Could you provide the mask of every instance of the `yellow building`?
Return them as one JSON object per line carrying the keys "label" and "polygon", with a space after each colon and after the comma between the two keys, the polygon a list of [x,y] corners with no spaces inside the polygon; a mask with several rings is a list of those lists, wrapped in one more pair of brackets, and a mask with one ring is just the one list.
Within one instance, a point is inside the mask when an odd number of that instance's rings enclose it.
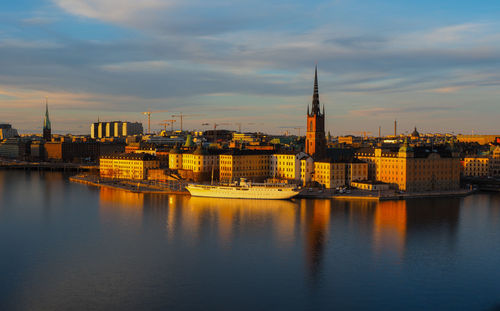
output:
{"label": "yellow building", "polygon": [[314,171],[312,180],[322,185],[326,188],[333,188],[347,186],[353,181],[364,181],[368,179],[368,164],[359,160],[354,162],[340,162],[320,161],[314,162]]}
{"label": "yellow building", "polygon": [[302,185],[305,186],[311,182],[314,170],[314,161],[312,157],[308,156],[309,157],[303,158],[301,160],[301,177]]}
{"label": "yellow building", "polygon": [[314,171],[312,180],[322,185],[326,188],[334,188],[346,185],[345,184],[345,171],[346,167],[345,163],[341,163],[323,162],[318,161],[314,163]]}
{"label": "yellow building", "polygon": [[159,162],[154,156],[147,154],[141,154],[130,153],[126,154],[103,156],[100,159],[100,176],[106,178],[129,179],[142,180],[147,178],[148,169],[157,168],[159,167]]}
{"label": "yellow building", "polygon": [[270,156],[270,175],[275,179],[290,181],[301,181],[301,160],[309,156],[303,152],[296,152],[292,151],[290,152],[286,152],[276,153]]}
{"label": "yellow building", "polygon": [[423,147],[414,149],[405,144],[397,151],[378,148],[369,148],[360,150],[356,154],[357,158],[369,163],[368,172],[369,179],[373,181],[380,181],[390,184],[393,189],[411,192],[440,191],[459,189],[460,173],[460,162],[457,153],[447,150],[441,150],[437,152],[430,151]]}
{"label": "yellow building", "polygon": [[213,178],[217,179],[218,174],[219,170],[219,154],[212,152],[208,150],[204,150],[200,144],[197,149],[192,152],[182,154],[182,170],[179,170],[180,175],[184,178],[189,180],[200,181],[207,181],[212,179],[212,172],[213,174]]}
{"label": "yellow building", "polygon": [[169,168],[175,170],[182,169],[183,154],[182,153],[180,149],[176,146],[174,148],[170,150],[168,157]]}
{"label": "yellow building", "polygon": [[461,161],[463,175],[467,177],[485,177],[489,175],[490,171],[490,158],[485,156],[483,157],[475,156],[470,157],[464,157],[463,161]]}
{"label": "yellow building", "polygon": [[246,150],[234,150],[225,154],[221,154],[219,158],[219,175],[220,181],[228,182],[242,178],[247,178],[256,181],[262,181],[270,176],[270,160],[271,154],[260,151]]}

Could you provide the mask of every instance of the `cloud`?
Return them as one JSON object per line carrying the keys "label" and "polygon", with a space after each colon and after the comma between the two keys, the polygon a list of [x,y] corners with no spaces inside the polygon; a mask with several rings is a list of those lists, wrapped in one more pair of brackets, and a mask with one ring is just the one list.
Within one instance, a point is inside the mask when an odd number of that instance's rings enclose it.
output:
{"label": "cloud", "polygon": [[69,13],[83,17],[119,23],[126,23],[131,22],[137,19],[142,20],[146,19],[149,13],[167,8],[172,5],[175,1],[161,0],[143,0],[139,1],[135,0],[54,0],[54,3]]}
{"label": "cloud", "polygon": [[457,109],[456,106],[420,106],[417,104],[405,107],[373,107],[355,110],[351,110],[350,113],[355,116],[371,116],[375,117],[380,116],[388,116],[399,114],[416,113],[427,112],[448,111]]}
{"label": "cloud", "polygon": [[443,87],[435,89],[430,90],[431,92],[440,93],[454,93],[458,91],[463,89],[465,87],[463,86],[452,86],[450,87]]}

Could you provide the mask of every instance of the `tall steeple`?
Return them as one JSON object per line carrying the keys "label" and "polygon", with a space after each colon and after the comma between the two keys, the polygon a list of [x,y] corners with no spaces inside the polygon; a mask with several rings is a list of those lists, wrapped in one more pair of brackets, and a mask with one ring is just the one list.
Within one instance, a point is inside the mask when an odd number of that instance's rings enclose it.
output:
{"label": "tall steeple", "polygon": [[309,105],[308,108],[307,119],[306,128],[307,128],[305,149],[306,153],[307,153],[317,159],[323,158],[326,154],[326,144],[324,123],[325,119],[324,110],[324,105],[323,108],[323,113],[321,113],[320,107],[319,96],[319,92],[317,70],[317,66],[315,67],[314,84],[314,88],[312,102],[312,108],[309,113]]}
{"label": "tall steeple", "polygon": [[48,99],[46,96],[46,109],[43,126],[43,139],[47,141],[50,141],[52,137],[51,136],[51,123],[49,118],[48,105]]}
{"label": "tall steeple", "polygon": [[314,115],[319,115],[320,113],[319,91],[318,83],[317,70],[317,66],[316,64],[315,69],[314,86],[312,102],[312,107],[311,114]]}

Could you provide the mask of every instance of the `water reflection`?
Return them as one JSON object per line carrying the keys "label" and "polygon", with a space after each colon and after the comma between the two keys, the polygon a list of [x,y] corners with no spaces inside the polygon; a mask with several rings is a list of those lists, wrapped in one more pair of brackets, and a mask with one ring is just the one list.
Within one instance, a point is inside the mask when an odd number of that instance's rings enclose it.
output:
{"label": "water reflection", "polygon": [[282,248],[285,248],[293,243],[297,204],[290,201],[281,200],[277,201],[263,200],[223,199],[191,197],[186,201],[188,208],[183,210],[184,214],[184,218],[190,219],[189,224],[190,227],[197,227],[202,219],[213,220],[218,232],[218,237],[220,244],[226,247],[230,246],[236,235],[240,234],[244,231],[253,231],[255,227],[261,226],[266,223],[270,223],[273,229],[272,231],[276,241],[276,245]]}
{"label": "water reflection", "polygon": [[[460,199],[423,199],[403,201],[356,201],[308,200],[284,201],[203,198],[184,196],[164,196],[146,195],[103,188],[100,192],[101,206],[100,212],[101,218],[104,222],[120,219],[138,227],[156,228],[163,231],[167,240],[198,245],[204,241],[215,240],[219,248],[229,250],[243,240],[254,239],[265,239],[270,241],[275,249],[285,252],[303,244],[303,256],[310,280],[316,281],[322,272],[323,261],[329,240],[342,243],[347,231],[355,243],[366,243],[375,257],[395,263],[399,263],[404,260],[408,244],[414,237],[421,240],[423,236],[430,234],[433,238],[445,236],[447,244],[453,245],[459,218]],[[337,228],[331,228],[337,222]]]}
{"label": "water reflection", "polygon": [[142,227],[142,221],[144,202],[144,194],[118,190],[110,188],[101,188],[99,192],[100,205],[99,212],[101,223],[108,223],[116,221],[118,219],[136,227]]}
{"label": "water reflection", "polygon": [[308,271],[309,277],[313,282],[317,282],[320,274],[321,266],[324,255],[326,245],[328,238],[330,222],[331,200],[301,200],[300,215],[301,225],[303,228],[304,240],[304,255]]}

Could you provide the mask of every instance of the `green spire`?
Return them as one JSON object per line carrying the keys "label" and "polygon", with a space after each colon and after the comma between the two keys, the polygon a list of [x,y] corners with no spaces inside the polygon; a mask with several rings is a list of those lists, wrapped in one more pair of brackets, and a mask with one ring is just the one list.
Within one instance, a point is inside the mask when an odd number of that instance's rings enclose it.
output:
{"label": "green spire", "polygon": [[49,118],[48,105],[48,100],[46,96],[46,111],[44,121],[43,128],[46,129],[51,129],[51,123]]}

